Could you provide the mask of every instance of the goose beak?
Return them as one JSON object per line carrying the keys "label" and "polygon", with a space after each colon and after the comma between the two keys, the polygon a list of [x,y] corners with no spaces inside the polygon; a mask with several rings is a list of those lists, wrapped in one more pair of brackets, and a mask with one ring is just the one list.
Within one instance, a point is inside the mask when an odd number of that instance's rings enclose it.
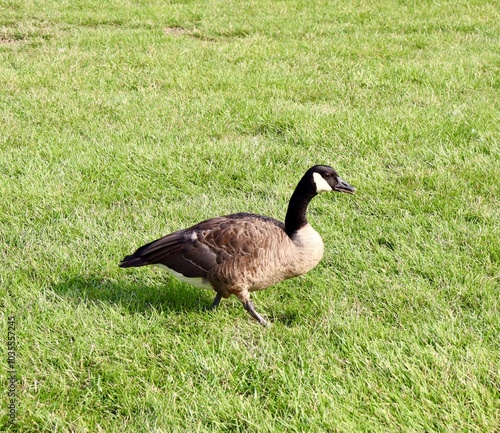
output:
{"label": "goose beak", "polygon": [[352,194],[356,191],[356,189],[344,180],[338,176],[337,180],[337,184],[334,188],[335,191],[337,191]]}

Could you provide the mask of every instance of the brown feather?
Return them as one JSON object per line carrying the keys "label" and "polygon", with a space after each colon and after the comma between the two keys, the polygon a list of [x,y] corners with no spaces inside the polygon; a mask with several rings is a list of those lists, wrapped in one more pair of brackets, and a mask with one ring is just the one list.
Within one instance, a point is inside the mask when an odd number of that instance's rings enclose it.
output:
{"label": "brown feather", "polygon": [[[154,241],[140,248],[132,256],[127,256],[120,265],[127,268],[128,262],[140,260],[142,265],[153,264],[161,264],[189,278],[207,278],[209,272],[219,268],[223,264],[234,259],[239,256],[249,256],[257,249],[269,247],[268,243],[271,232],[286,237],[283,223],[274,219],[246,213],[240,213],[211,219],[203,221],[189,228],[175,232]],[[253,236],[248,236],[249,232]],[[235,265],[234,261],[231,266]]]}

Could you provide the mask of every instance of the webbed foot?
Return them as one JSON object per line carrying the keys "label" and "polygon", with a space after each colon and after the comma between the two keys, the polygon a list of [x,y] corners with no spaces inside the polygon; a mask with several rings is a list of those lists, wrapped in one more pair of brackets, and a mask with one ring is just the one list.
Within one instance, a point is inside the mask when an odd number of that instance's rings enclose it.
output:
{"label": "webbed foot", "polygon": [[248,301],[243,303],[244,308],[248,311],[251,316],[258,321],[261,325],[265,326],[269,326],[268,325],[265,319],[260,315],[256,311],[252,301],[248,299]]}

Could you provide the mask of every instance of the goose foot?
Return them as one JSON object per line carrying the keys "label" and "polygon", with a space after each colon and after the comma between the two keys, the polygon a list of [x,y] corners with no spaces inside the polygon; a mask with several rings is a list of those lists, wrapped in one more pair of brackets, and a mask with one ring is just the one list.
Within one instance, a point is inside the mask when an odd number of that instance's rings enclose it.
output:
{"label": "goose foot", "polygon": [[265,319],[257,313],[253,304],[251,300],[250,300],[243,303],[244,308],[248,311],[251,316],[259,322],[259,324],[264,325],[262,326],[267,326],[267,323]]}
{"label": "goose foot", "polygon": [[211,310],[215,310],[218,306],[222,298],[222,296],[221,295],[217,293],[215,298],[210,308]]}

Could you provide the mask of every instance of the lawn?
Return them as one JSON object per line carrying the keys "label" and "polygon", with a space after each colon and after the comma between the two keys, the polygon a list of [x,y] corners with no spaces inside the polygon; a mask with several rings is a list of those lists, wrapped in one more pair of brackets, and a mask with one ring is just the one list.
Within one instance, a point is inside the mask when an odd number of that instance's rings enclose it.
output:
{"label": "lawn", "polygon": [[[500,8],[495,1],[299,1],[194,1],[0,0],[0,359],[0,430],[30,432],[487,432],[500,431]],[[312,272],[252,295],[258,311],[273,324],[265,329],[250,318],[236,299],[224,300],[216,312],[207,311],[214,294],[186,285],[156,268],[119,269],[118,262],[142,244],[207,218],[242,211],[284,218],[289,197],[302,174],[313,164],[330,164],[357,189],[356,195],[324,194],[312,200],[308,219],[324,239],[326,256]]]}

